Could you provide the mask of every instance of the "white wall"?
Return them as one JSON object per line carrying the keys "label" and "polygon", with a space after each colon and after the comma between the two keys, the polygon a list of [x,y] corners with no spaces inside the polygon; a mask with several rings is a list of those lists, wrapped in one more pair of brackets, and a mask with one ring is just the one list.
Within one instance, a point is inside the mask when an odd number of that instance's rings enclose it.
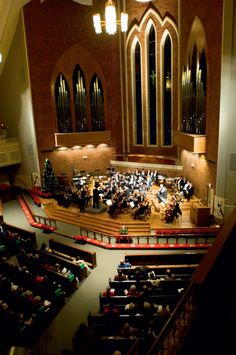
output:
{"label": "white wall", "polygon": [[236,204],[236,99],[235,101],[236,93],[236,17],[236,5],[234,0],[225,0],[224,5],[224,19],[223,38],[222,61],[221,86],[220,124],[219,131],[219,143],[217,175],[216,195],[225,199],[225,209],[224,207],[225,219]]}
{"label": "white wall", "polygon": [[15,184],[25,187],[31,186],[31,174],[39,172],[39,167],[34,122],[32,102],[31,95],[30,82],[28,73],[27,58],[24,33],[23,20],[21,15],[16,30],[4,67],[0,80],[0,120],[7,124],[8,128],[8,136],[19,138],[21,149],[22,163],[20,166],[16,179]]}

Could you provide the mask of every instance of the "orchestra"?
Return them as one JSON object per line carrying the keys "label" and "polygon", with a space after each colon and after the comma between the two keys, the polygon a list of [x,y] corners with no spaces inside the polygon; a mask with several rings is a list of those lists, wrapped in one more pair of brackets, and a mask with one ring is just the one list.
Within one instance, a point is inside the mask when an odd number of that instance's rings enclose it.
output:
{"label": "orchestra", "polygon": [[[57,196],[58,203],[62,205],[66,208],[72,206],[79,208],[80,212],[84,213],[90,204],[90,200],[92,200],[91,206],[99,210],[101,203],[105,206],[108,213],[111,218],[115,218],[119,214],[126,213],[130,213],[134,220],[145,214],[150,215],[152,207],[155,206],[155,211],[159,212],[162,206],[165,208],[165,215],[164,220],[167,224],[173,222],[175,218],[182,214],[180,206],[183,202],[184,197],[189,199],[192,193],[191,189],[188,195],[187,187],[193,189],[192,184],[181,177],[181,181],[176,181],[177,188],[169,193],[165,184],[165,179],[161,176],[157,174],[157,171],[147,171],[135,169],[134,173],[130,171],[125,172],[113,171],[109,171],[106,176],[94,177],[88,175],[84,176],[75,176],[72,180],[71,185],[67,187],[63,195]],[[153,194],[152,187],[160,182],[158,193]],[[181,186],[181,190],[177,187]],[[161,203],[161,207],[157,206]]]}

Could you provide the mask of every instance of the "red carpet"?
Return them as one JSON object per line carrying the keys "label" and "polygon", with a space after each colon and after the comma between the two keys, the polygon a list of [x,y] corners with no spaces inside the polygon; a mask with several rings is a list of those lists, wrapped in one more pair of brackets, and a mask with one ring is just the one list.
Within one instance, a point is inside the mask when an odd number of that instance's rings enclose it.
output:
{"label": "red carpet", "polygon": [[178,243],[172,244],[168,243],[162,244],[143,244],[117,243],[111,244],[97,240],[98,239],[89,238],[85,236],[74,236],[74,239],[79,243],[80,241],[95,245],[106,249],[111,249],[115,250],[124,249],[136,249],[140,250],[161,249],[208,249],[211,245],[212,244],[204,243],[193,243],[189,244],[183,243],[184,244]]}
{"label": "red carpet", "polygon": [[48,225],[36,222],[36,221],[33,214],[32,213],[23,197],[21,196],[17,196],[19,202],[26,216],[29,223],[32,227],[39,228],[46,232],[52,232],[57,228]]}

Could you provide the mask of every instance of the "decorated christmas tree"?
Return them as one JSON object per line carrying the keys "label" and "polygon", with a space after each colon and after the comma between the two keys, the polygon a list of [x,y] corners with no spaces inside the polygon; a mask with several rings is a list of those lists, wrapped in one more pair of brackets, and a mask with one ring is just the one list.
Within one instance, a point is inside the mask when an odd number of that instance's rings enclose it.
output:
{"label": "decorated christmas tree", "polygon": [[57,181],[56,176],[52,168],[52,166],[50,160],[47,158],[46,157],[44,164],[43,180],[42,187],[42,191],[46,193],[51,192],[51,193],[55,191],[55,188],[57,184]]}

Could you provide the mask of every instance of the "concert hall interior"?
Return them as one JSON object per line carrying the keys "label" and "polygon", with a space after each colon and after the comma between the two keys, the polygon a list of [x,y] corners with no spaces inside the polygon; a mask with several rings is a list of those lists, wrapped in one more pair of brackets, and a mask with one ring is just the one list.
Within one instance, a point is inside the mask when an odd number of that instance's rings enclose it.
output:
{"label": "concert hall interior", "polygon": [[[211,302],[216,278],[235,268],[230,257],[234,246],[232,239],[235,226],[236,186],[236,144],[235,135],[236,47],[235,34],[236,5],[234,0],[115,0],[12,0],[0,2],[0,257],[0,324],[6,331],[0,331],[0,354],[15,354],[19,351],[34,355],[63,355],[75,353],[88,354],[159,354],[165,348],[167,354],[230,354],[233,338],[229,330],[233,315],[220,313],[219,318],[227,327],[217,329],[213,309],[217,302],[232,301],[230,287],[224,282],[225,295],[221,293]],[[156,318],[139,310],[135,322],[125,300],[129,296],[134,297],[129,288],[132,279],[137,289],[145,284],[167,293],[145,298],[143,289],[139,295],[144,305],[155,299],[151,305],[156,313],[161,302],[162,313],[158,328]],[[119,326],[114,330],[107,319],[101,317],[115,301],[119,302]],[[103,17],[108,6],[115,6],[116,16],[114,33],[109,33]],[[81,339],[75,345],[74,336],[80,324],[84,324],[89,332],[91,350]],[[114,279],[119,273],[118,263],[126,257],[131,264],[123,281]],[[20,274],[22,270],[41,281],[41,257],[44,261],[45,287]],[[124,337],[124,320],[141,333]],[[137,268],[148,271],[140,284],[132,273]],[[128,27],[123,33],[120,18],[124,11],[128,16]],[[199,338],[202,329],[207,332],[211,328],[207,345]],[[175,294],[163,284],[174,276]],[[177,319],[184,326],[174,341]],[[94,30],[93,19],[101,15],[101,34],[98,25]],[[103,295],[109,284],[116,294]],[[141,325],[148,320],[145,332]],[[125,287],[114,283],[127,282]],[[199,295],[199,303],[193,301]],[[225,279],[230,280],[231,271]]]}

